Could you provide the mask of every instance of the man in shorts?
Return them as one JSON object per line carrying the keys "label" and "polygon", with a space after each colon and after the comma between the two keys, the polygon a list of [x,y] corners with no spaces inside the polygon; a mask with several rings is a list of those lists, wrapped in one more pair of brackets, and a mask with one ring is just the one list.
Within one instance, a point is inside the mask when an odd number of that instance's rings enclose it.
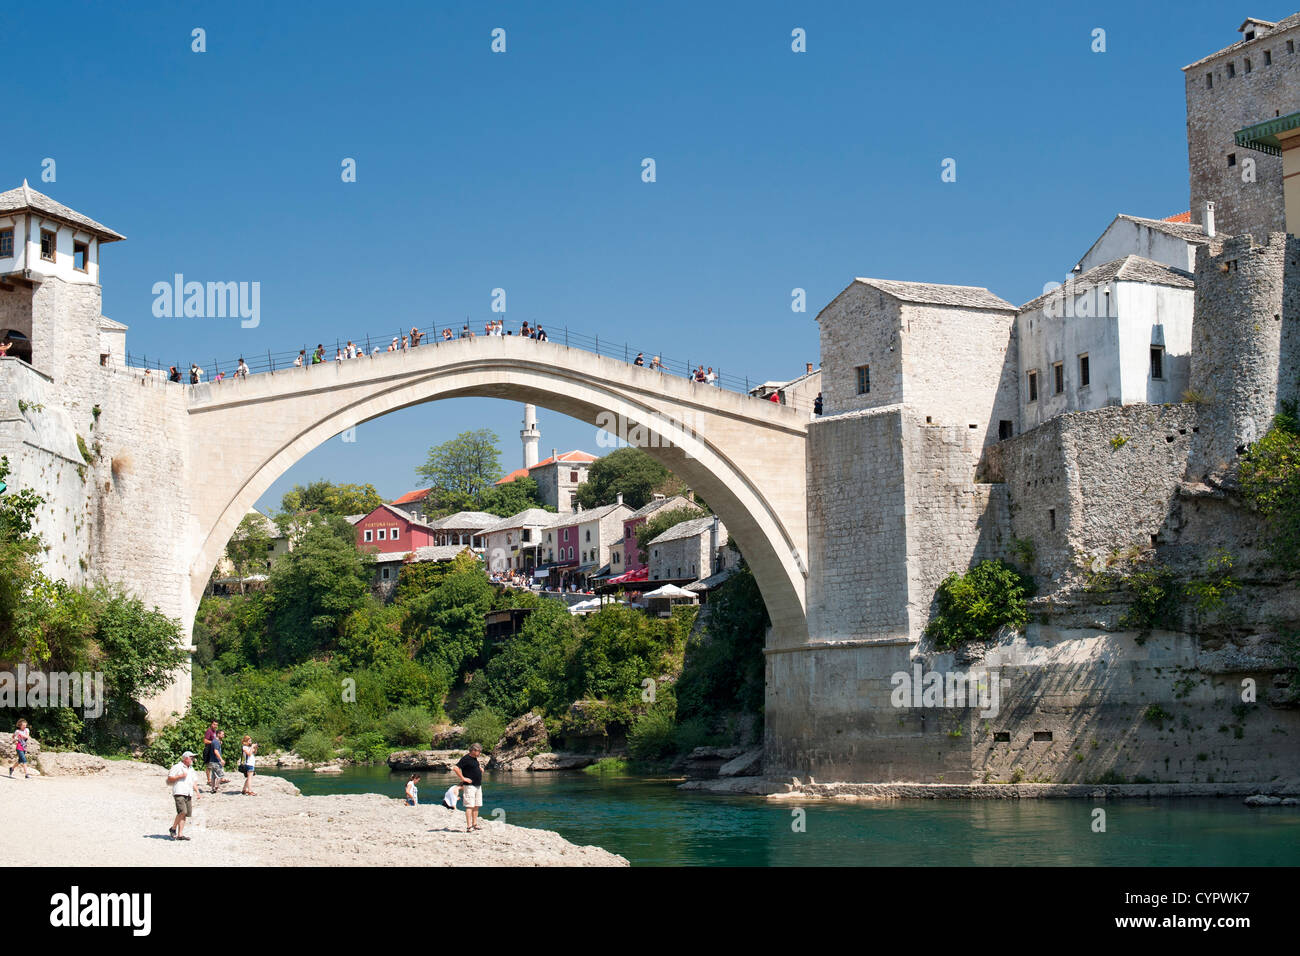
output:
{"label": "man in shorts", "polygon": [[169,832],[173,839],[187,841],[191,838],[183,836],[183,828],[186,820],[193,816],[193,803],[200,798],[198,789],[194,786],[199,780],[199,775],[192,769],[194,754],[188,750],[181,755],[181,760],[170,768],[166,781],[171,785],[176,815]]}
{"label": "man in shorts", "polygon": [[467,823],[467,832],[481,829],[479,822],[479,810],[483,805],[482,790],[482,770],[479,760],[482,750],[480,743],[473,743],[469,751],[453,768],[462,785],[462,804],[465,810]]}

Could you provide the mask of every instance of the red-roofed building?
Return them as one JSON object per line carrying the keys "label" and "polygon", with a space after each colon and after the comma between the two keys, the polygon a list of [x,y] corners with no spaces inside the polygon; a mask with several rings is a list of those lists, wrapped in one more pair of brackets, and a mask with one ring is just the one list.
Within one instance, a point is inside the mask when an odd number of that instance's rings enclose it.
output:
{"label": "red-roofed building", "polygon": [[552,455],[529,468],[517,469],[496,482],[499,486],[528,475],[537,481],[539,498],[544,505],[555,507],[558,513],[565,514],[574,512],[573,496],[578,485],[585,481],[591,464],[598,460],[597,456],[578,450],[563,453],[553,450]]}
{"label": "red-roofed building", "polygon": [[416,548],[435,545],[434,530],[408,512],[393,505],[383,504],[356,523],[357,545],[359,550],[384,554],[392,554],[413,552]]}
{"label": "red-roofed building", "polygon": [[431,489],[417,489],[404,494],[390,503],[394,506],[410,515],[419,522],[427,522],[427,507]]}

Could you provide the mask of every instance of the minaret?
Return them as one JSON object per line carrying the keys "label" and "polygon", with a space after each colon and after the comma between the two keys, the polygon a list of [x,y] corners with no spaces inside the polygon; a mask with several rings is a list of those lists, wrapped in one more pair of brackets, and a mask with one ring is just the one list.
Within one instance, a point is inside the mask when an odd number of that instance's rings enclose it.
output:
{"label": "minaret", "polygon": [[540,434],[537,426],[535,405],[525,404],[524,429],[520,432],[523,448],[523,468],[530,468],[537,464],[538,458],[538,445]]}

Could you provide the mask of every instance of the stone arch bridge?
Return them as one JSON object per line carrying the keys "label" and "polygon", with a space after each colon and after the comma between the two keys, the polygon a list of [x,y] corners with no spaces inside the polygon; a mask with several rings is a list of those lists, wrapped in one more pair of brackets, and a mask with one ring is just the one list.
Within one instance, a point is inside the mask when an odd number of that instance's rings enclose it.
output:
{"label": "stone arch bridge", "polygon": [[431,343],[407,350],[208,383],[187,388],[189,461],[204,463],[194,471],[193,504],[187,624],[192,620],[207,581],[239,521],[277,478],[312,449],[356,425],[413,405],[453,397],[490,397],[537,405],[602,428],[616,423],[617,430],[680,476],[709,503],[742,549],[760,587],[773,625],[768,646],[792,646],[806,641],[806,435],[809,413],[564,345],[524,338],[486,336]]}

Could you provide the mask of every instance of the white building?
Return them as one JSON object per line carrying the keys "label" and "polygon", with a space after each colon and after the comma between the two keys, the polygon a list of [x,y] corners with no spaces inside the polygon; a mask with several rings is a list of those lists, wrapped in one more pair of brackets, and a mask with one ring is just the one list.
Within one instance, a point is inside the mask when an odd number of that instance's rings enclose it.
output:
{"label": "white building", "polygon": [[492,572],[515,571],[533,566],[536,561],[536,550],[541,538],[540,531],[551,526],[557,515],[534,507],[502,520],[483,529],[480,534],[486,549],[487,569]]}
{"label": "white building", "polygon": [[1202,226],[1176,220],[1157,220],[1119,214],[1110,224],[1078,263],[1073,271],[1080,274],[1102,265],[1130,255],[1137,256],[1189,272],[1194,272],[1196,248],[1209,242]]}
{"label": "white building", "polygon": [[1029,429],[1058,414],[1121,404],[1179,402],[1188,386],[1194,296],[1192,275],[1188,271],[1134,255],[1127,256],[1095,267],[1021,307],[1017,317],[1017,335],[1021,431]]}

